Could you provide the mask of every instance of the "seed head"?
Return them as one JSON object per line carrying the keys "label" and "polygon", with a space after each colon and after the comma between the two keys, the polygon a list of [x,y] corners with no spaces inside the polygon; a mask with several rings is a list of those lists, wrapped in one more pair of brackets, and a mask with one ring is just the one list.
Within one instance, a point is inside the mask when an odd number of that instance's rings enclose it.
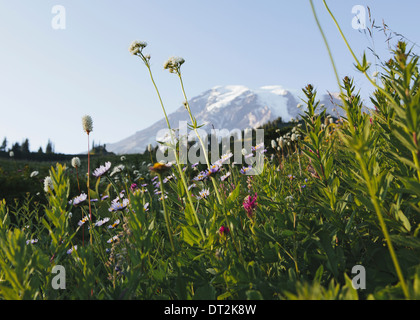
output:
{"label": "seed head", "polygon": [[73,159],[72,157],[71,163],[74,168],[79,168],[81,166],[81,162],[79,157],[74,157]]}
{"label": "seed head", "polygon": [[271,145],[274,150],[277,146],[276,142],[274,141],[276,140],[271,140]]}
{"label": "seed head", "polygon": [[93,123],[92,119],[89,115],[85,115],[84,117],[83,115],[82,122],[83,130],[88,134],[93,131]]}

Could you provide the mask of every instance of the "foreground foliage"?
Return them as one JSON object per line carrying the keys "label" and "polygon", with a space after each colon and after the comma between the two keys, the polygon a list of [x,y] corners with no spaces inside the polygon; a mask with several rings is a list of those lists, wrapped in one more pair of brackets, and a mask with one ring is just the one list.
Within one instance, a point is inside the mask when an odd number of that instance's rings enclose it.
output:
{"label": "foreground foliage", "polygon": [[[0,298],[5,299],[420,299],[420,80],[417,57],[400,41],[394,50],[392,59],[383,64],[376,90],[370,98],[375,110],[366,109],[351,79],[345,76],[341,84],[341,107],[346,115],[335,121],[321,109],[312,84],[304,88],[305,103],[299,125],[269,146],[256,145],[244,157],[264,154],[264,163],[261,174],[249,175],[247,167],[231,163],[230,153],[224,154],[217,163],[181,166],[177,158],[174,164],[155,163],[149,169],[145,162],[127,166],[124,161],[99,167],[87,185],[83,179],[76,190],[74,175],[62,163],[51,167],[45,189],[46,202],[34,204],[31,197],[15,206],[0,202]],[[65,290],[54,288],[54,267],[59,265],[65,268]],[[353,266],[363,266],[366,272],[365,287],[355,289]],[[171,58],[165,66],[179,76],[183,90],[180,66],[185,61]],[[150,71],[149,57],[141,53],[146,43],[136,43],[129,49],[140,56]],[[191,130],[199,128],[196,119],[191,115]],[[364,60],[358,67],[364,73],[368,67]],[[176,142],[170,150],[177,152]]]}

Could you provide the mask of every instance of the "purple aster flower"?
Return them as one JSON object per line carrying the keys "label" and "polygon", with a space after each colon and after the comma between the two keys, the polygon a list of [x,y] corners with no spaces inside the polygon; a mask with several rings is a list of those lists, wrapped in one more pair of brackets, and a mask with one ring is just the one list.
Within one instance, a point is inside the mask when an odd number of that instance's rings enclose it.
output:
{"label": "purple aster flower", "polygon": [[123,202],[121,203],[118,201],[114,201],[118,199],[118,198],[113,201],[112,200],[111,206],[108,210],[111,212],[119,211],[124,209],[128,206],[129,202],[129,200],[127,199],[123,199]]}
{"label": "purple aster flower", "polygon": [[102,165],[93,172],[92,175],[96,177],[99,177],[106,173],[110,168],[111,166],[111,161],[110,163],[109,161],[105,163],[105,166],[102,166]]}
{"label": "purple aster flower", "polygon": [[228,172],[220,178],[221,180],[222,181],[223,181],[228,178],[231,174],[232,173]]}
{"label": "purple aster flower", "polygon": [[249,171],[250,173],[252,169],[253,169],[251,165],[247,167],[244,167],[239,171],[243,174],[249,174]]}
{"label": "purple aster flower", "polygon": [[199,196],[198,194],[197,199],[207,198],[209,195],[210,194],[209,189],[204,189],[200,191],[199,192]]}
{"label": "purple aster flower", "polygon": [[86,200],[87,199],[87,195],[84,193],[82,193],[82,194],[69,201],[69,204],[73,205],[77,205]]}

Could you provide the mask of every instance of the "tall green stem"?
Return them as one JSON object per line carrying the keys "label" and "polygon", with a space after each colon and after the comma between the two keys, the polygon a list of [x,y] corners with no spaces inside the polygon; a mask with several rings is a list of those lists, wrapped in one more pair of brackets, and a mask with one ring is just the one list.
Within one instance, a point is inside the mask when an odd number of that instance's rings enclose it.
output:
{"label": "tall green stem", "polygon": [[[192,122],[192,127],[196,135],[199,140],[204,152],[205,159],[209,170],[210,170],[210,163],[208,157],[207,150],[202,139],[197,130],[196,121],[193,116],[190,108],[188,100],[186,95],[180,70],[178,68],[177,72],[180,82],[185,101],[185,105],[189,114],[190,118]],[[222,207],[222,211],[225,219],[226,224],[229,225],[229,221],[226,209],[225,199],[221,197],[216,181],[215,177],[211,175],[210,177],[217,197],[219,203]],[[231,237],[234,247],[235,247],[242,262],[244,262],[241,251],[236,242],[235,238],[235,230],[231,229]]]}
{"label": "tall green stem", "polygon": [[[90,222],[92,222],[91,204],[90,197],[90,147],[89,136],[89,132],[88,134],[88,172],[87,183],[89,208],[89,212]],[[92,245],[92,235],[90,235],[90,242]]]}
{"label": "tall green stem", "polygon": [[[200,222],[196,211],[190,194],[188,189],[188,185],[185,179],[185,177],[180,164],[179,161],[179,157],[177,153],[176,147],[174,147],[174,153],[177,165],[178,170],[187,196],[191,209],[192,210],[200,231],[200,232],[204,242],[205,236]],[[171,135],[171,142],[174,146],[174,141],[173,134],[169,121],[161,96],[153,77],[149,64],[145,64],[149,72],[150,77],[158,96],[166,121],[169,130]]]}
{"label": "tall green stem", "polygon": [[[197,130],[196,126],[196,122],[192,114],[188,101],[185,91],[182,78],[181,73],[182,72],[178,71],[178,75],[180,80],[181,86],[182,91],[184,96],[185,102],[190,118],[193,123],[193,129],[203,149],[206,162],[207,166],[210,171],[210,163],[208,157],[208,155],[206,151],[207,149],[202,139]],[[214,176],[210,176],[211,180],[219,202],[219,204],[223,204],[222,198],[221,198]]]}
{"label": "tall green stem", "polygon": [[327,40],[319,21],[316,13],[314,5],[312,0],[310,0],[310,3],[314,17],[318,27],[323,39],[328,52],[329,57],[331,61],[334,71],[337,83],[339,87],[340,91],[341,91],[340,79],[338,74],[336,66]]}
{"label": "tall green stem", "polygon": [[160,184],[160,188],[162,197],[162,203],[164,211],[164,216],[167,229],[171,245],[172,251],[175,252],[175,248],[173,243],[172,232],[170,225],[169,213],[168,212],[166,207],[164,190],[163,185],[161,174],[158,174]]}
{"label": "tall green stem", "polygon": [[[384,220],[382,215],[380,206],[376,197],[376,194],[374,190],[364,161],[361,154],[356,150],[356,156],[360,164],[363,175],[367,184],[372,203],[376,213],[384,236],[387,243],[390,254],[399,279],[405,296],[408,300],[409,294],[401,269],[396,255]],[[325,0],[323,0],[323,4],[332,18],[336,26],[348,49],[356,62],[358,69],[361,70],[374,87],[375,87],[381,92],[392,102],[393,100],[392,96],[387,92],[381,88],[371,79],[367,73],[368,66],[366,65],[362,66],[351,48],[338,23],[328,6]],[[323,33],[316,15],[312,0],[310,0],[310,3],[319,28],[322,34],[333,64],[334,70],[336,70],[329,47],[324,34]],[[341,85],[339,90],[342,92]]]}
{"label": "tall green stem", "polygon": [[[323,0],[324,5],[328,12],[332,18],[337,28],[347,47],[354,59],[357,65],[357,67],[362,68],[362,66],[351,48],[351,47],[346,38],[333,14],[329,8],[325,0]],[[393,97],[387,92],[377,85],[375,81],[373,81],[371,77],[367,74],[366,70],[363,71],[363,73],[371,84],[383,94],[387,97],[389,101],[393,101]],[[313,5],[312,0],[310,0],[312,6],[313,8]],[[314,11],[315,17],[316,15]]]}
{"label": "tall green stem", "polygon": [[374,191],[366,165],[360,153],[356,151],[356,156],[360,164],[364,178],[366,182],[370,196],[371,196],[371,201],[374,207],[383,233],[388,246],[389,251],[395,268],[399,279],[401,284],[402,289],[406,298],[409,299],[409,293],[395,252],[383,217],[380,206],[377,199],[375,191]]}

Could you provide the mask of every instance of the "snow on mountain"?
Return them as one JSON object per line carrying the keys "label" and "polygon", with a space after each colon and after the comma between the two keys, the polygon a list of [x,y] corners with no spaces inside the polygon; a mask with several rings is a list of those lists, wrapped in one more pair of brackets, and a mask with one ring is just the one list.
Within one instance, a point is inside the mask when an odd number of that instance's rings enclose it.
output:
{"label": "snow on mountain", "polygon": [[[208,132],[212,129],[226,129],[230,131],[234,129],[256,128],[279,117],[286,122],[297,117],[303,110],[296,107],[301,101],[298,92],[290,90],[278,85],[268,85],[255,89],[251,89],[241,85],[230,85],[226,86],[216,86],[189,100],[192,113],[199,123],[205,125],[201,128]],[[162,119],[147,128],[139,131],[127,138],[115,143],[110,143],[106,145],[108,151],[120,154],[140,153],[144,152],[148,144],[156,145],[159,131],[167,128],[166,120]],[[180,121],[186,121],[191,122],[185,107],[181,106],[167,117],[173,129],[178,128]],[[333,101],[329,95],[319,97],[321,102],[330,114],[336,116],[337,112],[332,112],[335,106],[333,102],[337,102],[337,96],[333,96]],[[336,111],[340,112],[338,106]]]}

